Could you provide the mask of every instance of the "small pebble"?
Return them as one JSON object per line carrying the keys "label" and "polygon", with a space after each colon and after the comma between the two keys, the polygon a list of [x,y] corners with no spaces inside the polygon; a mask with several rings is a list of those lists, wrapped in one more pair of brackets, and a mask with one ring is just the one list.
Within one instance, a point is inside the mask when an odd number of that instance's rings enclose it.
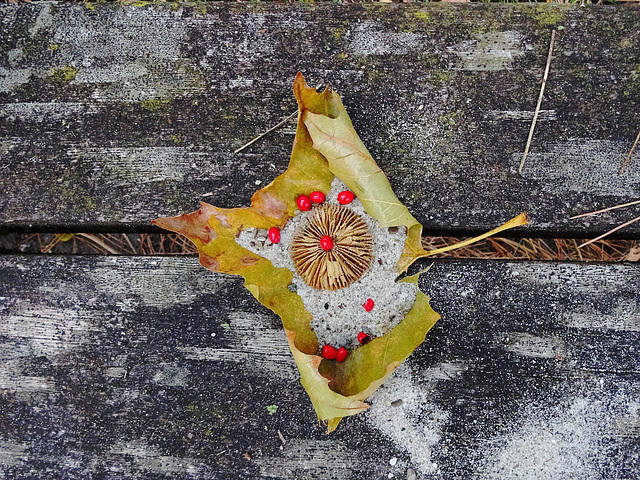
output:
{"label": "small pebble", "polygon": [[406,472],[406,479],[409,480],[417,480],[417,476],[415,472],[412,468],[408,468]]}
{"label": "small pebble", "polygon": [[396,465],[398,460],[397,457],[392,457],[389,461],[389,463],[391,466],[395,466]]}

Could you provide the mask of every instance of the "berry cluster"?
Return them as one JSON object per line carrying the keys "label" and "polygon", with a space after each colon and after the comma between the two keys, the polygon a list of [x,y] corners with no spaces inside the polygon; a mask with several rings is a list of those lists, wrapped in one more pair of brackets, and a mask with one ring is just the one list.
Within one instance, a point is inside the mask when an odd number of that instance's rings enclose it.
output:
{"label": "berry cluster", "polygon": [[[348,354],[348,350],[344,347],[340,347],[337,349],[330,345],[324,345],[321,350],[321,354],[322,358],[329,360],[335,360],[339,362],[343,362],[347,358]],[[360,332],[357,337],[360,344],[365,344],[370,341],[370,337],[364,332]]]}
{"label": "berry cluster", "polygon": [[[323,203],[325,200],[325,194],[319,191],[315,191],[308,195],[301,195],[296,199],[296,203],[298,207],[301,211],[308,211],[312,208],[312,203]],[[338,201],[341,205],[345,205],[350,203],[354,200],[355,196],[351,191],[346,190],[339,193],[337,197]]]}
{"label": "berry cluster", "polygon": [[[325,194],[320,191],[315,191],[307,195],[300,195],[296,200],[296,204],[301,211],[309,211],[311,208],[313,203],[319,204],[325,202]],[[338,201],[342,206],[350,203],[354,200],[355,196],[351,191],[346,190],[339,193],[337,197]],[[271,227],[268,231],[268,236],[270,241],[275,244],[279,243],[280,239],[280,230],[276,227]],[[321,238],[321,245],[324,250],[331,250],[333,247],[333,241],[328,235]]]}

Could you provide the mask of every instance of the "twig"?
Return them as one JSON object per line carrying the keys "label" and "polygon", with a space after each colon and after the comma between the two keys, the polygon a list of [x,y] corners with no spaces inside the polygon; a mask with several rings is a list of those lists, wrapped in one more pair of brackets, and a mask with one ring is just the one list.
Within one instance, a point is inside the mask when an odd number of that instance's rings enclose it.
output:
{"label": "twig", "polygon": [[637,217],[616,227],[610,230],[596,238],[588,241],[581,244],[578,248],[582,248],[583,247],[599,240],[613,233],[618,230],[627,226],[635,222],[640,220],[640,216]]}
{"label": "twig", "polygon": [[621,175],[624,171],[627,166],[640,139],[640,131],[639,131],[634,143],[631,148],[627,156],[620,169],[618,174]]}
{"label": "twig", "polygon": [[255,138],[249,142],[234,151],[233,154],[238,153],[254,143],[271,132],[277,129],[283,125],[292,118],[298,113],[297,109],[296,111],[292,113],[287,117],[279,123],[265,132]]}
{"label": "twig", "polygon": [[518,171],[518,174],[522,172],[528,154],[534,131],[540,109],[547,80],[551,62],[556,30],[552,30],[547,60],[537,104],[534,114],[529,133],[524,152]]}
{"label": "twig", "polygon": [[586,213],[570,217],[570,219],[574,219],[597,214],[612,210],[629,206],[635,205],[640,203],[640,200],[630,202],[610,207],[600,210]]}

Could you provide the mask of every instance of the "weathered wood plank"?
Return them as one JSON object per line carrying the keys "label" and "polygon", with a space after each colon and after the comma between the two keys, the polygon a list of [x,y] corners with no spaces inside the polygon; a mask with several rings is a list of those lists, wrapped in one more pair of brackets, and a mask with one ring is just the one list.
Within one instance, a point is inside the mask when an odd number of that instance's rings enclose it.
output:
{"label": "weathered wood plank", "polygon": [[[370,411],[344,421],[336,433],[326,436],[315,422],[310,403],[300,385],[278,319],[255,301],[237,278],[205,272],[193,258],[0,256],[0,471],[5,478],[203,478],[356,479],[411,478],[410,468],[420,478],[634,478],[640,472],[638,414],[640,389],[640,267],[629,265],[438,261],[421,280],[421,287],[433,297],[433,306],[444,315],[424,344],[372,399]],[[272,416],[266,407],[279,406]]]}
{"label": "weathered wood plank", "polygon": [[[292,125],[234,156],[231,152],[296,109],[290,88],[295,71],[302,70],[313,85],[329,80],[343,96],[357,128],[403,200],[431,232],[486,229],[525,209],[532,214],[531,234],[593,235],[632,217],[625,211],[585,221],[567,221],[570,215],[635,199],[640,186],[640,162],[636,154],[624,176],[616,174],[640,127],[640,30],[640,10],[631,8],[512,5],[366,5],[242,4],[223,3],[171,6],[78,5],[45,3],[36,5],[1,6],[0,69],[0,226],[39,229],[145,229],[152,218],[196,209],[199,198],[221,206],[245,205],[257,183],[265,184],[286,168],[293,137]],[[558,34],[545,100],[528,162],[521,175],[517,171],[538,94],[551,28],[565,26]],[[625,230],[637,236],[640,224]]]}

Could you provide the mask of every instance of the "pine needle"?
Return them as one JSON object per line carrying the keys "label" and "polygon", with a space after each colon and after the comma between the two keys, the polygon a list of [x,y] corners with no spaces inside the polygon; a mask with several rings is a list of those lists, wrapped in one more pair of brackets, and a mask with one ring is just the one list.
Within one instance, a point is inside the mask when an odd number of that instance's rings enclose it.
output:
{"label": "pine needle", "polygon": [[532,121],[528,137],[522,159],[518,170],[518,174],[522,172],[530,147],[540,109],[547,80],[551,62],[556,30],[552,30],[547,60],[537,104]]}
{"label": "pine needle", "polygon": [[631,148],[624,162],[620,169],[618,174],[620,175],[623,173],[627,166],[631,158],[640,139],[640,131],[639,131],[634,143]]}
{"label": "pine needle", "polygon": [[603,238],[635,222],[640,220],[640,216],[637,217],[616,227],[608,231],[596,238],[588,241],[581,244],[578,248],[581,248],[592,243],[602,239]]}
{"label": "pine needle", "polygon": [[597,214],[624,207],[640,204],[640,200],[636,200],[638,201],[634,201],[610,207],[596,211],[586,213],[570,217],[570,219],[574,219]]}
{"label": "pine needle", "polygon": [[124,253],[120,251],[111,247],[104,241],[104,237],[100,239],[100,236],[91,234],[83,233],[77,233],[76,236],[84,238],[103,248],[107,252],[114,255],[119,255]]}
{"label": "pine needle", "polygon": [[292,113],[287,117],[279,123],[265,132],[255,138],[249,142],[234,151],[233,154],[238,153],[254,143],[268,134],[275,130],[279,128],[292,118],[298,113],[298,109]]}

